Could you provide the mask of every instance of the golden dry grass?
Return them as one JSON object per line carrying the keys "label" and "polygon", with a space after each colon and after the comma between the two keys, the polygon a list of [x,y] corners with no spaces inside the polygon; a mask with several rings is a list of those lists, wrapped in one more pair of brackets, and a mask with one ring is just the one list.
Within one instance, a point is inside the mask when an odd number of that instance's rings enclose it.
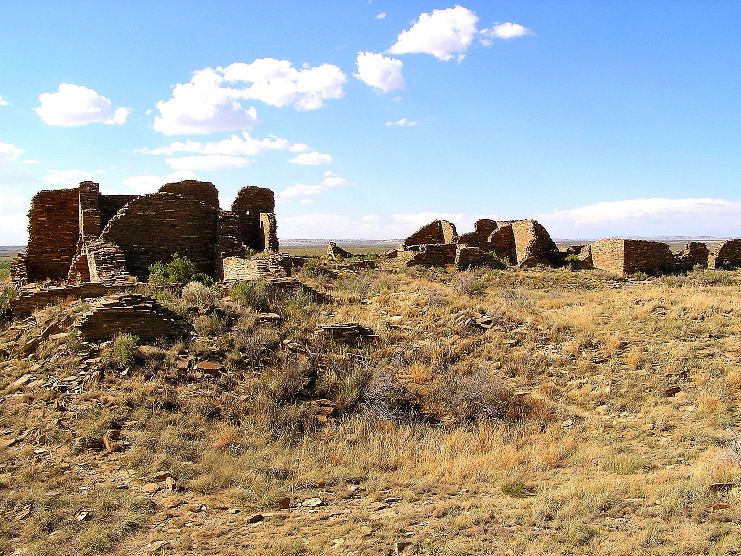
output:
{"label": "golden dry grass", "polygon": [[[38,324],[15,338],[12,330],[3,331],[6,352],[0,352],[0,441],[15,440],[0,452],[0,511],[0,551],[34,554],[130,554],[152,549],[157,554],[389,554],[397,541],[411,542],[403,554],[455,555],[480,554],[734,554],[741,550],[741,437],[738,432],[741,385],[741,273],[702,272],[642,281],[616,280],[599,272],[537,271],[480,271],[469,273],[402,268],[391,261],[378,271],[301,277],[336,298],[334,304],[317,304],[301,297],[270,301],[284,319],[279,325],[256,325],[254,309],[224,299],[218,312],[198,315],[204,291],[165,301],[197,322],[201,337],[188,344],[140,347],[134,362],[124,366],[110,346],[99,349],[106,368],[78,394],[66,394],[41,383],[8,389],[16,378],[30,371],[42,382],[76,373],[88,347],[71,337],[41,343],[29,360],[13,350],[64,309],[54,307],[37,315]],[[374,342],[351,347],[312,339],[316,323],[359,321],[379,335]],[[210,378],[177,369],[178,354],[226,361],[226,372]],[[318,419],[314,399],[331,399],[337,410],[328,420]],[[101,439],[112,429],[120,436],[113,452],[106,451]],[[471,323],[483,313],[492,316],[495,326],[483,331]],[[156,474],[165,471],[176,481],[171,492]],[[313,509],[296,504],[316,496],[325,504]],[[253,524],[247,518],[259,511],[266,519]],[[279,509],[282,498],[291,498],[292,509]],[[154,481],[160,485],[154,494],[143,489]]]}

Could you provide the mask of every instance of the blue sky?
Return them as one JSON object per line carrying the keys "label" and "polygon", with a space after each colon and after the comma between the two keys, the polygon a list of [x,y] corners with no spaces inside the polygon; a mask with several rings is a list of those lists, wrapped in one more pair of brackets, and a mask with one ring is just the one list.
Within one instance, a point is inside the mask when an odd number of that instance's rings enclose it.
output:
{"label": "blue sky", "polygon": [[368,1],[300,2],[34,2],[7,0],[0,7],[0,244],[23,243],[29,198],[39,189],[72,186],[83,178],[99,181],[104,192],[151,192],[167,181],[195,177],[216,183],[226,209],[239,187],[252,183],[276,190],[280,237],[399,238],[437,216],[449,217],[465,232],[477,217],[539,218],[557,238],[590,238],[617,235],[741,235],[741,2],[470,2],[456,3]]}

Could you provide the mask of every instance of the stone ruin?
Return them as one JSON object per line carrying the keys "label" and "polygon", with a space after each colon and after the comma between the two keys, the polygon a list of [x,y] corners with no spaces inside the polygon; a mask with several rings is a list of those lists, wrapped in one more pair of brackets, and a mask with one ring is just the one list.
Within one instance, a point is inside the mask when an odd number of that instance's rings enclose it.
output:
{"label": "stone ruin", "polygon": [[190,258],[198,271],[217,279],[223,279],[225,258],[245,258],[257,252],[277,252],[278,246],[274,194],[269,188],[247,187],[240,190],[229,212],[219,208],[218,192],[212,183],[189,180],[163,185],[157,192],[141,196],[100,194],[98,183],[87,181],[72,189],[41,191],[34,196],[29,213],[29,238],[27,247],[11,264],[11,279],[20,291],[13,305],[13,314],[26,314],[34,309],[67,297],[80,298],[90,293],[128,286],[147,279],[150,265],[171,260],[175,253]]}
{"label": "stone ruin", "polygon": [[553,266],[558,264],[560,254],[558,248],[544,227],[534,220],[497,221],[488,219],[481,219],[476,222],[474,231],[458,236],[454,223],[443,220],[437,220],[425,226],[404,240],[402,249],[417,252],[408,260],[407,265],[441,266],[454,265],[460,269],[479,266],[502,267],[504,262],[522,267],[532,267],[540,265]]}
{"label": "stone ruin", "polygon": [[12,280],[19,285],[49,281],[68,284],[92,282],[110,285],[120,285],[147,279],[150,264],[161,261],[169,261],[175,253],[188,257],[199,271],[215,278],[222,278],[224,257],[243,257],[254,251],[278,251],[278,243],[274,196],[272,190],[256,187],[244,187],[238,194],[230,211],[219,210],[217,190],[212,183],[189,180],[163,185],[156,193],[140,196],[99,194],[99,183],[82,182],[78,188],[39,192],[33,199],[29,216],[29,239],[27,249],[17,257],[12,266]]}
{"label": "stone ruin", "polygon": [[506,221],[482,219],[475,222],[474,231],[458,235],[454,224],[444,220],[436,220],[422,228],[404,240],[400,248],[386,254],[387,258],[403,258],[408,266],[453,266],[460,270],[476,267],[502,268],[505,263],[523,268],[539,266],[567,266],[574,270],[595,268],[622,276],[640,272],[653,275],[670,272],[685,272],[697,268],[741,268],[741,239],[726,240],[712,255],[704,242],[687,242],[681,252],[673,253],[668,244],[656,241],[616,238],[598,240],[589,245],[567,246],[561,251],[542,225],[533,219]]}

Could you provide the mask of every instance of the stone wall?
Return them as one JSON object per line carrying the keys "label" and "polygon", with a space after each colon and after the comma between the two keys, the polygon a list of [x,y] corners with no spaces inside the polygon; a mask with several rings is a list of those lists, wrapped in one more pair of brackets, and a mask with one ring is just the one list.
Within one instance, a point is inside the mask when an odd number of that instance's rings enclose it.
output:
{"label": "stone wall", "polygon": [[487,240],[490,250],[494,252],[501,260],[506,261],[513,265],[517,263],[517,255],[514,232],[511,222],[498,222],[498,227],[489,236]]}
{"label": "stone wall", "polygon": [[43,308],[49,305],[53,305],[65,300],[76,300],[100,297],[124,289],[120,287],[110,287],[100,283],[86,283],[78,285],[56,286],[45,288],[22,288],[11,302],[11,307],[14,318],[24,318],[32,314],[35,310]]}
{"label": "stone wall", "polygon": [[26,260],[27,256],[26,250],[21,250],[11,262],[10,267],[10,272],[11,282],[15,285],[20,287],[28,283],[27,268]]}
{"label": "stone wall", "polygon": [[[261,213],[274,213],[275,207],[274,193],[270,189],[252,186],[248,186],[241,189],[232,205],[231,210],[239,215],[242,241],[247,247],[261,252],[266,249],[266,239],[261,222]],[[277,251],[277,235],[275,235],[275,249],[270,249]]]}
{"label": "stone wall", "polygon": [[223,259],[223,281],[247,281],[256,280],[262,278],[283,278],[290,276],[290,271],[281,262],[279,257],[257,257],[248,259],[240,257],[228,257]]}
{"label": "stone wall", "polygon": [[558,249],[545,228],[541,224],[534,220],[519,220],[512,222],[512,227],[516,250],[516,261],[519,266],[524,267],[532,267],[538,265],[554,265],[558,255]]}
{"label": "stone wall", "polygon": [[709,261],[709,251],[705,243],[697,242],[687,242],[683,251],[674,255],[674,269],[678,271],[690,271],[696,266],[707,268]]}
{"label": "stone wall", "polygon": [[454,263],[455,267],[459,270],[464,270],[477,267],[504,268],[505,266],[496,255],[481,248],[467,245],[458,245],[457,248]]}
{"label": "stone wall", "polygon": [[106,297],[94,303],[88,311],[82,314],[75,326],[85,341],[98,341],[109,340],[122,333],[134,334],[141,339],[149,341],[161,338],[174,339],[188,335],[192,330],[188,323],[176,314],[162,306],[153,298],[137,294],[120,294]]}
{"label": "stone wall", "polygon": [[457,248],[457,244],[448,243],[446,244],[433,244],[421,245],[419,251],[415,253],[412,257],[405,265],[412,266],[418,265],[425,266],[445,266],[455,264]]}
{"label": "stone wall", "polygon": [[479,219],[474,224],[474,231],[460,235],[458,242],[459,244],[463,244],[484,249],[489,249],[489,238],[493,232],[497,230],[499,226],[496,221],[489,219]]}
{"label": "stone wall", "polygon": [[[194,264],[197,270],[212,276],[216,276],[217,224],[217,210],[212,202],[217,194],[214,185],[206,183],[194,187],[191,182],[184,182],[186,186],[181,194],[174,183],[165,186],[167,190],[140,197],[130,202],[109,221],[100,237],[104,241],[117,245],[124,254],[127,271],[141,280],[147,279],[150,264],[161,261],[169,261],[175,253],[188,257]],[[194,190],[204,194],[204,201],[194,194]]]}
{"label": "stone wall", "polygon": [[600,269],[620,275],[626,275],[641,272],[648,274],[655,274],[674,270],[674,257],[668,245],[657,241],[622,239],[606,239],[595,242],[591,245],[592,260],[594,267]]}
{"label": "stone wall", "polygon": [[711,258],[711,264],[712,268],[721,269],[731,269],[741,267],[741,239],[733,239],[724,242],[713,254]]}
{"label": "stone wall", "polygon": [[79,234],[79,194],[77,189],[64,189],[49,191],[41,191],[33,197],[29,214],[29,238],[26,259],[26,271],[28,280],[32,282],[42,281],[46,279],[63,280],[67,278],[70,266],[76,253]]}
{"label": "stone wall", "polygon": [[278,251],[279,247],[277,232],[277,220],[275,214],[271,212],[267,213],[260,213],[260,226],[262,249],[263,251],[276,252]]}
{"label": "stone wall", "polygon": [[135,281],[134,277],[129,274],[126,268],[126,262],[124,253],[117,245],[97,239],[89,243],[85,248],[85,253],[88,264],[89,274],[90,281],[103,283],[110,286],[127,284]]}
{"label": "stone wall", "polygon": [[138,197],[137,195],[100,195],[98,199],[98,203],[101,219],[102,228],[104,228],[108,221],[124,206]]}
{"label": "stone wall", "polygon": [[445,220],[436,220],[431,223],[424,226],[416,232],[404,240],[403,245],[405,247],[430,244],[447,244],[456,242],[458,238],[456,228],[454,224]]}

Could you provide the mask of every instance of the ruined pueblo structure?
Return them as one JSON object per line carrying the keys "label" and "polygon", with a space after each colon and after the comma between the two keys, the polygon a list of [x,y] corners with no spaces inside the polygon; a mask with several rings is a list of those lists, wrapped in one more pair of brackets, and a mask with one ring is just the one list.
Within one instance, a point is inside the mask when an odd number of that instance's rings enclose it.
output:
{"label": "ruined pueblo structure", "polygon": [[90,282],[111,285],[120,285],[146,279],[150,264],[169,260],[177,253],[190,259],[198,271],[218,279],[223,276],[223,260],[228,257],[243,257],[254,251],[278,251],[278,243],[274,196],[270,188],[246,187],[240,190],[230,211],[220,210],[218,200],[218,192],[211,182],[189,181],[165,184],[155,193],[139,196],[101,194],[97,182],[82,182],[77,189],[41,191],[33,198],[29,218],[29,240],[27,248],[13,263],[12,272],[13,281],[18,284],[49,281],[73,284]]}
{"label": "ruined pueblo structure", "polygon": [[12,306],[15,314],[28,314],[35,308],[66,297],[95,297],[120,290],[147,279],[150,265],[171,260],[176,253],[191,260],[198,271],[218,280],[224,279],[225,261],[239,261],[256,252],[278,252],[274,194],[269,188],[247,187],[240,190],[229,212],[219,208],[218,193],[213,183],[189,180],[164,185],[155,193],[140,196],[100,194],[98,183],[86,181],[74,189],[41,191],[33,198],[29,215],[29,239],[27,248],[11,264],[11,279],[20,290]]}

